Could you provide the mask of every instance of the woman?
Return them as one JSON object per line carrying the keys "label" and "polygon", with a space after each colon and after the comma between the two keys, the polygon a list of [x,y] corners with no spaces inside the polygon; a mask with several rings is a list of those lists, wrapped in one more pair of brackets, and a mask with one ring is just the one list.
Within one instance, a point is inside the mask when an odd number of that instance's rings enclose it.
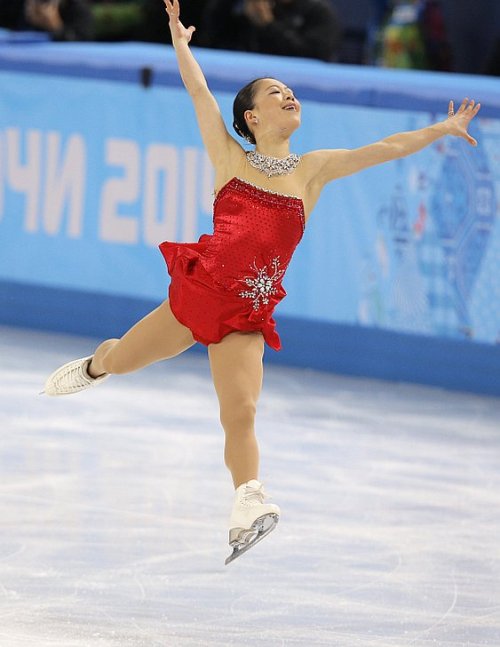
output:
{"label": "woman", "polygon": [[92,356],[70,362],[53,373],[46,382],[45,391],[48,395],[65,395],[94,386],[112,374],[128,373],[160,360],[178,355],[198,341],[207,345],[212,375],[220,406],[220,416],[225,435],[225,462],[231,473],[236,491],[229,527],[229,541],[234,551],[228,561],[246,550],[274,528],[279,518],[279,507],[264,502],[264,492],[258,477],[259,453],[254,428],[256,405],[261,390],[264,341],[277,350],[281,346],[272,316],[275,305],[285,296],[281,281],[308,218],[324,186],[330,181],[380,163],[416,152],[444,135],[459,136],[476,145],[466,128],[481,106],[465,99],[455,115],[450,101],[448,120],[413,132],[396,134],[381,141],[355,150],[316,150],[301,157],[289,153],[289,138],[301,123],[301,106],[291,89],[276,79],[264,78],[250,83],[238,93],[234,103],[234,126],[237,133],[256,146],[255,151],[246,152],[226,130],[217,104],[188,46],[195,27],[185,28],[179,20],[179,0],[165,0],[172,37],[183,82],[193,101],[202,138],[215,169],[214,234],[202,236],[198,243],[179,244],[167,242],[160,245],[171,275],[169,299],[138,323],[121,338],[104,341]]}

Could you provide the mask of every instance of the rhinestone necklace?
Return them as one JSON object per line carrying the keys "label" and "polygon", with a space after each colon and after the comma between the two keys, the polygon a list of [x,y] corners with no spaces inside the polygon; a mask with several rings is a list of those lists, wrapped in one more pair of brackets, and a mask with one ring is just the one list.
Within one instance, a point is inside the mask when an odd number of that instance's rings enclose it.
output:
{"label": "rhinestone necklace", "polygon": [[251,166],[263,173],[269,178],[273,176],[290,174],[295,170],[301,159],[300,155],[294,154],[290,154],[285,158],[278,158],[264,155],[255,151],[247,151],[246,153],[247,159]]}

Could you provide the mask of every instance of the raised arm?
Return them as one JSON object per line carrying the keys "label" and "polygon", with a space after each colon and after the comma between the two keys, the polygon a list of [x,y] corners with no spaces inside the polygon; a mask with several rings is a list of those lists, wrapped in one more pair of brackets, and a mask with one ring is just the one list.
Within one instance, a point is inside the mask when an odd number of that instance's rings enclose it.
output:
{"label": "raised arm", "polygon": [[332,180],[355,173],[369,167],[388,161],[406,156],[419,151],[445,135],[451,135],[461,137],[476,147],[477,142],[468,132],[469,123],[479,111],[481,105],[465,98],[456,114],[454,113],[453,102],[449,104],[448,118],[444,121],[418,130],[395,134],[375,143],[355,149],[319,150],[309,154],[308,162],[311,166],[311,177],[315,178],[315,183],[323,185]]}
{"label": "raised arm", "polygon": [[172,37],[172,42],[175,49],[181,78],[193,102],[203,142],[210,158],[217,171],[223,171],[232,156],[242,154],[242,148],[228,132],[223,121],[218,104],[209,89],[204,74],[188,46],[195,28],[191,26],[187,28],[180,22],[180,8],[178,0],[164,0],[167,13],[169,17],[169,25]]}

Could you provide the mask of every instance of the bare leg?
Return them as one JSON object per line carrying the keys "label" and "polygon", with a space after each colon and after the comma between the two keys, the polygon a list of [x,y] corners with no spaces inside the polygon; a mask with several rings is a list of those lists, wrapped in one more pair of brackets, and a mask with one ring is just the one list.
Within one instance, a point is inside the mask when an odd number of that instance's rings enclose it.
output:
{"label": "bare leg", "polygon": [[235,488],[252,479],[258,479],[259,459],[259,451],[254,426],[256,407],[262,386],[264,341],[261,333],[232,333],[224,338],[220,343],[209,345],[209,356],[212,375],[220,406],[220,419],[225,432],[225,462],[231,472]]}
{"label": "bare leg", "polygon": [[92,378],[106,373],[121,374],[131,372],[163,359],[169,358],[179,354],[195,343],[190,330],[179,322],[174,316],[167,300],[136,324],[120,339],[112,339],[104,341],[96,350],[88,370]]}

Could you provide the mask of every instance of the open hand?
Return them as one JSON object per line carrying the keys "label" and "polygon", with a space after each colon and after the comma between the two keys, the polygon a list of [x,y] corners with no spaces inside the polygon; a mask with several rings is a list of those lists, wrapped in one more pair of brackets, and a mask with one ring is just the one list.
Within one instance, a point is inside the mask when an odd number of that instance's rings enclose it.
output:
{"label": "open hand", "polygon": [[468,132],[468,128],[469,124],[479,111],[480,107],[480,103],[475,104],[475,101],[465,98],[462,102],[457,112],[454,112],[454,105],[453,101],[449,101],[448,118],[445,123],[449,126],[449,134],[456,136],[462,137],[472,145],[477,147],[477,142]]}
{"label": "open hand", "polygon": [[172,36],[172,40],[174,44],[184,39],[188,44],[190,42],[192,35],[196,28],[193,25],[187,28],[180,22],[180,8],[178,0],[164,0],[166,11],[169,17],[169,25]]}

